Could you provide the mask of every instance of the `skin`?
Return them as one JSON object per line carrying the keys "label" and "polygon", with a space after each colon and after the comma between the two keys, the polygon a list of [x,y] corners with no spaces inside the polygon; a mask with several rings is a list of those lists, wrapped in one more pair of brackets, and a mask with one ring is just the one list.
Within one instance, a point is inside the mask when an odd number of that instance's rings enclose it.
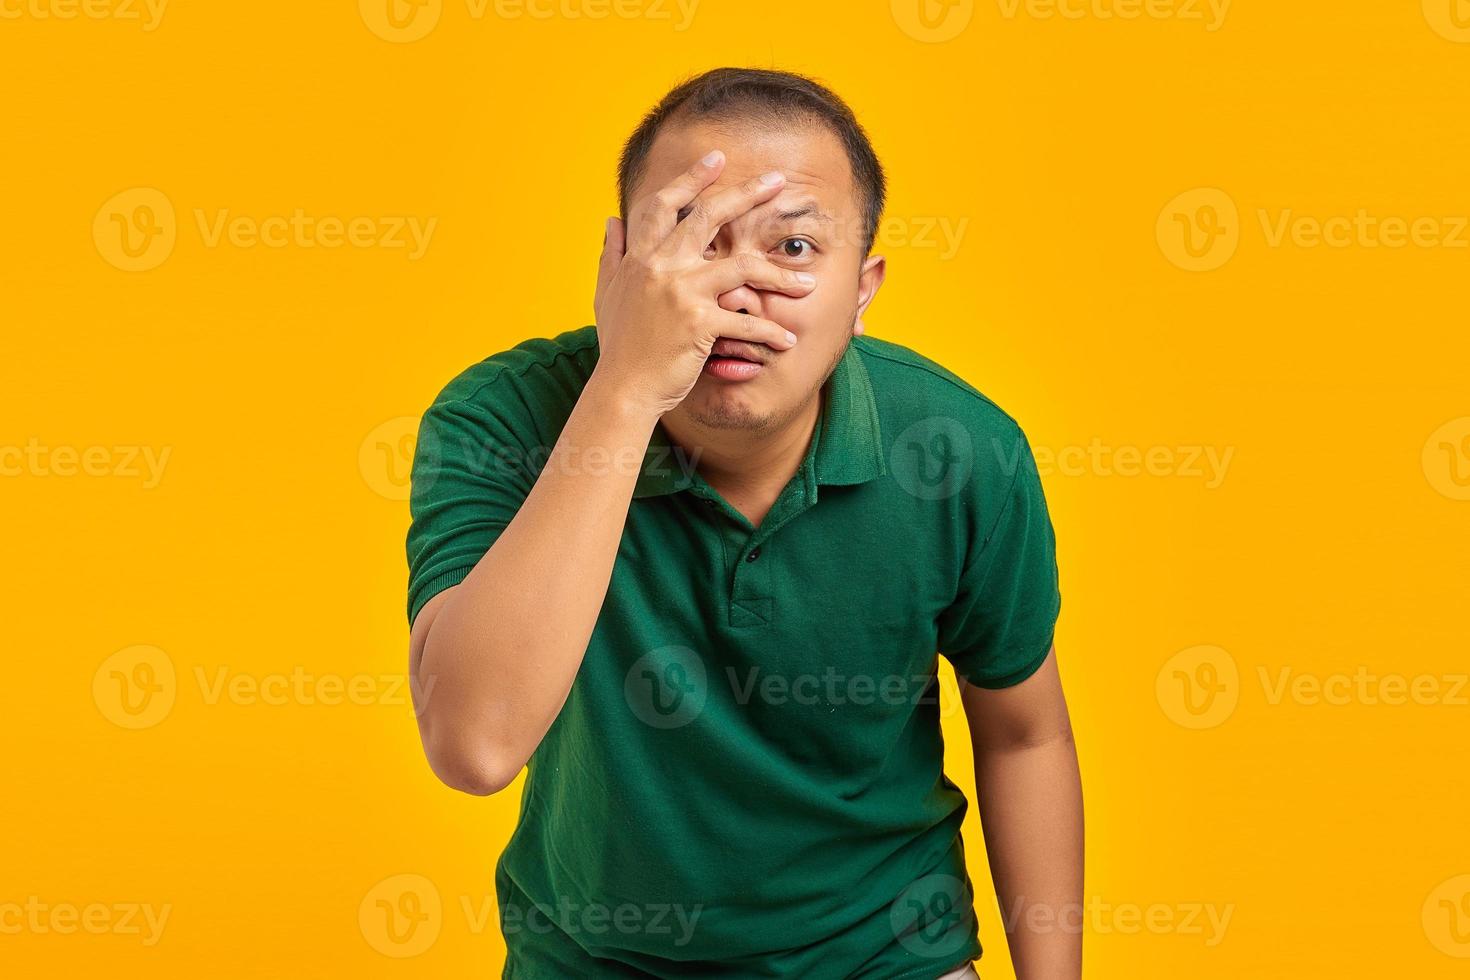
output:
{"label": "skin", "polygon": [[[449,786],[478,796],[499,792],[516,778],[565,703],[601,610],[639,471],[638,465],[582,467],[581,459],[641,460],[657,425],[698,463],[700,474],[757,527],[804,457],[820,416],[823,384],[855,335],[886,274],[884,258],[866,253],[859,199],[841,143],[823,127],[758,126],[738,121],[669,123],[655,141],[625,221],[608,219],[594,302],[600,358],[530,494],[495,543],[461,583],[434,596],[420,611],[411,629],[410,658],[421,738],[432,770]],[[1036,675],[1006,691],[965,690],[983,823],[1001,907],[1081,904],[1081,800],[1066,713],[1053,655]],[[1080,977],[1080,932],[1026,930],[1009,929],[1019,978]],[[763,345],[764,365],[755,379],[734,383],[704,374],[705,362],[720,337]]]}

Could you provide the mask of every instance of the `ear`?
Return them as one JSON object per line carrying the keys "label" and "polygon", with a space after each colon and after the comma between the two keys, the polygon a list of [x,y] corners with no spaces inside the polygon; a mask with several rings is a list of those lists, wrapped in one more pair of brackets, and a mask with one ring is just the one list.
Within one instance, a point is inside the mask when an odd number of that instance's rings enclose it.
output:
{"label": "ear", "polygon": [[863,315],[875,297],[885,278],[886,272],[886,258],[881,255],[872,255],[865,260],[860,271],[858,297],[858,303],[853,326],[853,335],[860,335],[864,332]]}

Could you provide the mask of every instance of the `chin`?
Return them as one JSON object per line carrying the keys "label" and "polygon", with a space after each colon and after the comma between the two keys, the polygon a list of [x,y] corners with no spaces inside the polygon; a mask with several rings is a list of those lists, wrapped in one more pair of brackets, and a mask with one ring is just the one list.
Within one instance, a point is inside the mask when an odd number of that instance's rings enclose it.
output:
{"label": "chin", "polygon": [[689,418],[701,426],[712,429],[758,431],[768,428],[774,419],[770,412],[759,411],[749,403],[749,399],[735,393],[696,393],[703,396],[689,399],[685,404]]}
{"label": "chin", "polygon": [[699,424],[707,428],[725,430],[744,430],[756,432],[766,429],[770,426],[771,419],[770,415],[757,415],[747,410],[739,409],[730,410],[721,408],[707,411],[693,411],[690,417]]}

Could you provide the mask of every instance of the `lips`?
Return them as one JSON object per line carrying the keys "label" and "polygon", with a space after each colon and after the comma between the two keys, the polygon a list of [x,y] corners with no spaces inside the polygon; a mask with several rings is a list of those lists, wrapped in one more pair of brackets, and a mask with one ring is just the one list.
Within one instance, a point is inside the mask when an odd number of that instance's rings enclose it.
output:
{"label": "lips", "polygon": [[711,351],[711,357],[731,358],[759,364],[767,363],[770,353],[770,349],[762,345],[734,339],[721,337],[716,340]]}
{"label": "lips", "polygon": [[760,374],[775,352],[764,345],[728,338],[718,338],[712,346],[710,355],[703,365],[703,374],[722,383],[737,383],[748,382]]}

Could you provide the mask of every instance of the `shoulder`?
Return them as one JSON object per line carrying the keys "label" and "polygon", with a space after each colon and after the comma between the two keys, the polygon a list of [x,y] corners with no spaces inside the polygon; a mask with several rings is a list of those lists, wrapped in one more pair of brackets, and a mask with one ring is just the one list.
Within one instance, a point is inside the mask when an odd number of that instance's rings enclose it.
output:
{"label": "shoulder", "polygon": [[551,443],[570,414],[598,358],[596,326],[585,326],[547,338],[532,338],[495,353],[461,371],[440,390],[425,415],[426,421],[485,430],[483,434],[519,442],[525,446]]}
{"label": "shoulder", "polygon": [[953,433],[969,439],[977,452],[991,445],[1013,451],[1019,439],[1024,444],[1024,435],[1017,420],[965,379],[931,359],[906,346],[864,335],[852,341],[868,371],[886,439],[891,445],[908,429]]}
{"label": "shoulder", "polygon": [[999,533],[1012,543],[1052,541],[1053,535],[1034,452],[1018,420],[970,383],[933,360],[899,344],[866,337],[853,339],[871,379],[890,476],[903,493],[892,497],[922,513],[943,515],[930,523],[942,534],[964,542],[963,567],[971,569]]}
{"label": "shoulder", "polygon": [[434,403],[467,402],[490,406],[500,402],[521,400],[528,396],[551,396],[570,390],[574,401],[597,359],[597,339],[595,326],[586,326],[558,334],[551,338],[532,338],[493,354],[463,370],[440,391]]}

